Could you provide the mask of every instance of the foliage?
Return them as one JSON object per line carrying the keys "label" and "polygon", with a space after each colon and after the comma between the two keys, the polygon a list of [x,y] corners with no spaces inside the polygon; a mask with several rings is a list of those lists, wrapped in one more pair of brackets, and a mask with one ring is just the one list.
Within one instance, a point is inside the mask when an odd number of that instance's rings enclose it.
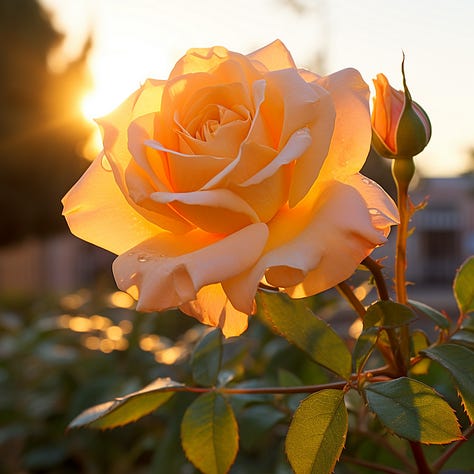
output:
{"label": "foliage", "polygon": [[[332,472],[336,463],[336,472],[366,472],[358,465],[372,462],[398,469],[413,469],[413,462],[400,444],[403,438],[431,445],[425,448],[428,458],[435,463],[449,447],[460,443],[460,429],[469,431],[469,418],[472,414],[472,371],[474,354],[465,340],[453,338],[472,327],[470,317],[465,315],[459,325],[438,325],[424,306],[412,306],[424,311],[424,327],[436,324],[438,337],[429,340],[414,330],[409,377],[397,377],[381,364],[390,341],[387,333],[395,329],[393,305],[379,305],[367,328],[348,347],[334,340],[336,350],[326,349],[323,360],[311,343],[314,337],[338,337],[326,323],[322,326],[314,314],[336,312],[332,292],[299,302],[270,292],[259,294],[260,315],[252,319],[247,336],[223,340],[218,330],[208,332],[177,312],[159,315],[146,315],[112,305],[113,297],[92,298],[86,291],[53,302],[16,307],[4,301],[1,322],[3,327],[1,431],[7,474],[19,471],[80,472],[154,472],[156,465],[170,473],[193,472],[189,460],[203,472],[313,472]],[[128,348],[107,353],[86,348],[90,337],[105,338],[109,327],[124,327],[131,316],[134,326],[126,336]],[[274,313],[289,311],[308,319],[306,330],[301,332],[268,319],[270,304]],[[472,469],[472,463],[463,455],[472,443],[467,441],[445,466]],[[77,430],[63,431],[69,421],[71,429],[83,426],[103,429],[128,424],[118,430],[84,436]],[[349,378],[338,368],[346,356],[347,347],[352,348],[355,371]],[[471,295],[466,288],[458,289],[460,310]],[[400,313],[400,325],[412,324],[406,307]],[[172,361],[163,355],[175,348],[179,356]],[[75,318],[81,318],[82,329],[73,324]],[[137,423],[126,424],[151,412]],[[99,330],[99,318],[107,323]],[[113,399],[115,393],[129,394]]]}
{"label": "foliage", "polygon": [[[459,325],[440,323],[439,317],[430,318],[432,309],[413,304],[424,327],[435,326],[437,337],[429,338],[414,330],[409,377],[395,377],[382,364],[389,341],[387,333],[398,326],[393,322],[395,305],[379,304],[367,327],[355,340],[345,337],[347,344],[314,314],[337,314],[333,292],[298,302],[278,294],[262,292],[259,296],[260,315],[252,319],[247,336],[223,340],[218,330],[209,331],[178,312],[147,315],[114,305],[124,293],[102,294],[83,290],[58,300],[3,301],[0,315],[2,352],[0,414],[3,472],[94,473],[139,472],[195,473],[192,463],[203,472],[257,473],[326,472],[361,473],[372,463],[402,470],[415,465],[402,446],[402,438],[426,443],[427,458],[434,462],[458,442],[460,447],[445,466],[468,470],[474,468],[467,453],[472,441],[461,444],[459,431],[468,429],[472,415],[472,372],[474,353],[462,334],[471,332],[471,316],[464,315]],[[301,315],[304,332],[278,322],[278,311]],[[458,274],[456,287],[461,311],[471,294],[462,282],[467,263]],[[323,358],[311,341],[318,337],[323,345],[326,337],[333,338],[334,348],[326,347]],[[354,372],[349,378],[345,373],[347,348],[351,348]],[[127,425],[108,432],[95,431],[86,436],[77,427],[110,428]],[[407,307],[400,311],[400,325],[412,324]],[[122,328],[123,344],[111,328]],[[115,339],[116,347],[99,342],[112,341],[107,334]],[[274,317],[268,320],[270,306]]]}

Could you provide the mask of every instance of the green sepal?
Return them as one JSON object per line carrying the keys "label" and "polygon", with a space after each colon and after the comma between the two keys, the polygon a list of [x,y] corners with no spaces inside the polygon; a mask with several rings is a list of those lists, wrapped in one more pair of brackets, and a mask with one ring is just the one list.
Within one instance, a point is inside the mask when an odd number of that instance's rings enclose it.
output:
{"label": "green sepal", "polygon": [[[405,101],[404,108],[400,117],[396,132],[397,154],[397,158],[413,157],[420,153],[427,145],[431,137],[431,125],[428,114],[422,108],[419,104],[413,101],[407,85],[404,67],[405,56],[403,57],[402,66],[402,73]],[[424,123],[423,118],[426,122]]]}

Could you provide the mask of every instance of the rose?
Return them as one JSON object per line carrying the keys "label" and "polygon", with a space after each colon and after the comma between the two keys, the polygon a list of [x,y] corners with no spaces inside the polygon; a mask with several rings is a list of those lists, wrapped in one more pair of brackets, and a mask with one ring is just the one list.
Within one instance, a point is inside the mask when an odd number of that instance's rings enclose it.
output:
{"label": "rose", "polygon": [[379,73],[373,81],[376,93],[373,102],[372,122],[373,132],[373,146],[381,156],[388,158],[410,158],[420,153],[427,145],[431,137],[431,124],[428,116],[421,106],[412,100],[410,93],[406,84],[403,63],[402,65],[404,91],[395,90],[390,84],[385,75]]}
{"label": "rose", "polygon": [[247,328],[247,315],[254,313],[254,296],[261,281],[280,288],[293,297],[302,297],[323,291],[346,279],[374,248],[383,243],[397,216],[395,206],[381,188],[358,173],[370,147],[371,131],[367,87],[356,70],[347,69],[325,77],[297,69],[287,49],[278,41],[245,56],[220,47],[190,50],[176,65],[167,80],[149,80],[114,112],[98,121],[103,135],[104,150],[63,200],[65,215],[73,234],[119,255],[112,266],[118,286],[138,300],[137,309],[147,311],[177,307],[207,324],[221,327],[225,336],[238,335]]}

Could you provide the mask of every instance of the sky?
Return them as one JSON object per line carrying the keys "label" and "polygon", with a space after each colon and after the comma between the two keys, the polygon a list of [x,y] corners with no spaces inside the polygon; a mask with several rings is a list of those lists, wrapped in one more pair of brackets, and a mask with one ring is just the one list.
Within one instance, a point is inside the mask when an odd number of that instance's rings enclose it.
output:
{"label": "sky", "polygon": [[57,67],[62,58],[72,56],[78,52],[85,36],[91,31],[95,40],[90,62],[96,88],[84,101],[84,112],[89,117],[98,117],[113,109],[148,77],[165,79],[175,63],[189,48],[221,45],[238,52],[248,53],[278,38],[282,40],[291,52],[298,66],[307,68],[319,73],[329,73],[348,67],[356,67],[372,89],[372,79],[380,72],[384,73],[395,88],[402,89],[400,66],[403,51],[406,55],[405,70],[412,97],[429,113],[433,129],[432,141],[416,161],[419,169],[427,176],[452,176],[467,170],[469,149],[474,146],[474,60],[474,0],[464,0],[198,0],[41,0],[42,4],[52,12],[55,26],[67,35],[63,47],[52,66]]}

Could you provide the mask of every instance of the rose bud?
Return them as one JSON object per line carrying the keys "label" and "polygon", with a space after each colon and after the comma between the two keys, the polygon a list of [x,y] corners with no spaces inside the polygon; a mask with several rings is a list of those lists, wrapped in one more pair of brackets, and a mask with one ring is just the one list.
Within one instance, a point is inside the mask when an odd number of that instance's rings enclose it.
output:
{"label": "rose bud", "polygon": [[379,73],[374,81],[376,94],[373,103],[373,109],[371,118],[373,131],[372,144],[377,153],[386,158],[410,158],[420,153],[429,142],[431,135],[431,126],[429,118],[425,111],[412,99],[406,83],[403,62],[402,68],[404,91],[395,90],[389,83],[385,75]]}

